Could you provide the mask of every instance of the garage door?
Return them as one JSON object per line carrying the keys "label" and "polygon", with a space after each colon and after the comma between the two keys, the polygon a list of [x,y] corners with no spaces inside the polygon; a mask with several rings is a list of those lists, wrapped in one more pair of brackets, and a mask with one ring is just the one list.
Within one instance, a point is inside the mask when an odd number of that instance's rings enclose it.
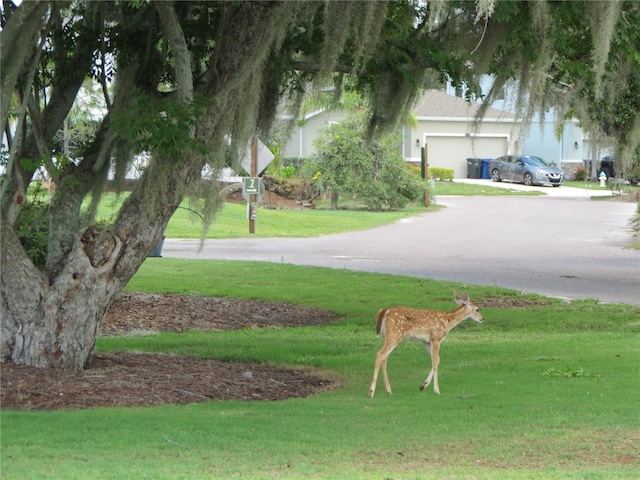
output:
{"label": "garage door", "polygon": [[456,178],[467,178],[467,158],[493,158],[507,154],[508,145],[506,137],[483,137],[479,136],[475,137],[459,136],[431,136],[427,135],[425,138],[428,158],[428,163],[430,167],[436,167],[453,169]]}

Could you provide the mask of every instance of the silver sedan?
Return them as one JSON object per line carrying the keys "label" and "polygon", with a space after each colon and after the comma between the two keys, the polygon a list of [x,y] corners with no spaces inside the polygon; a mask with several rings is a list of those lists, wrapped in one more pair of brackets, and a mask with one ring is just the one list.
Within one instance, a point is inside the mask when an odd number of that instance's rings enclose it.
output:
{"label": "silver sedan", "polygon": [[507,155],[491,160],[489,167],[491,178],[494,182],[499,182],[503,180],[522,183],[526,185],[538,185],[558,187],[564,183],[564,175],[561,170],[548,164],[542,159],[538,157],[522,155],[521,156]]}

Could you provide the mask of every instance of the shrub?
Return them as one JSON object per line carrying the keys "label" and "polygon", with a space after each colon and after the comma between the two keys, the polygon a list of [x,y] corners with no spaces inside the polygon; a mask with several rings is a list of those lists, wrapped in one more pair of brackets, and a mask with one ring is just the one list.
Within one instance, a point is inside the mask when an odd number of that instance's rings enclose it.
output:
{"label": "shrub", "polygon": [[26,253],[36,266],[42,267],[46,264],[48,242],[49,220],[49,204],[37,199],[23,206],[20,216],[20,221],[17,228],[17,233],[20,241]]}
{"label": "shrub", "polygon": [[293,167],[295,171],[294,177],[295,176],[300,178],[302,170],[307,159],[303,157],[283,157],[281,162],[283,167]]}
{"label": "shrub", "polygon": [[576,181],[586,181],[589,179],[590,175],[588,170],[582,167],[578,167],[578,168],[575,173],[575,177]]}
{"label": "shrub", "polygon": [[282,178],[292,178],[297,175],[296,174],[296,169],[293,165],[289,165],[287,166],[283,166],[280,170],[280,174]]}
{"label": "shrub", "polygon": [[443,180],[453,181],[454,177],[454,169],[441,168],[437,167],[429,168],[429,173],[431,177],[436,180],[440,180],[445,181]]}
{"label": "shrub", "polygon": [[305,165],[307,177],[312,177],[318,188],[332,193],[332,208],[338,208],[338,196],[344,194],[362,201],[368,210],[375,211],[402,209],[410,201],[416,200],[424,193],[424,182],[408,168],[397,147],[402,141],[398,134],[384,134],[376,138],[368,138],[367,132],[368,120],[364,114],[356,113],[340,123],[330,125],[320,131],[314,143],[316,150]]}
{"label": "shrub", "polygon": [[412,165],[413,164],[405,163],[406,167],[411,173],[415,175],[419,178],[421,178],[421,167]]}

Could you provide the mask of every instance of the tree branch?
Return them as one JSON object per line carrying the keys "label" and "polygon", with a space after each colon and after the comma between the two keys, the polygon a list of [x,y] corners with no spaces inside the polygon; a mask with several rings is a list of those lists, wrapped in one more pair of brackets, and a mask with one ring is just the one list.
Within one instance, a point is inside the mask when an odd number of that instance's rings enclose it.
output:
{"label": "tree branch", "polygon": [[0,124],[4,127],[8,118],[8,113],[11,102],[11,97],[13,93],[19,76],[22,71],[26,60],[30,54],[41,30],[47,23],[44,16],[50,2],[38,0],[22,3],[10,17],[0,34],[0,39],[2,46],[0,53],[0,63],[2,67],[0,91]]}
{"label": "tree branch", "polygon": [[[304,57],[297,57],[292,59],[296,70],[311,73],[317,73],[321,70],[321,65],[318,61],[314,60]],[[345,64],[335,64],[332,70],[336,73],[353,73],[353,66]]]}
{"label": "tree branch", "polygon": [[173,50],[173,54],[178,100],[184,103],[188,103],[192,101],[194,92],[191,65],[191,59],[182,28],[172,4],[165,1],[157,1],[155,4],[157,10],[165,33]]}
{"label": "tree branch", "polygon": [[105,3],[102,3],[100,12],[101,32],[100,40],[101,52],[101,84],[106,105],[107,110],[111,110],[111,102],[108,91],[106,81],[106,63],[105,40],[105,19],[104,15]]}

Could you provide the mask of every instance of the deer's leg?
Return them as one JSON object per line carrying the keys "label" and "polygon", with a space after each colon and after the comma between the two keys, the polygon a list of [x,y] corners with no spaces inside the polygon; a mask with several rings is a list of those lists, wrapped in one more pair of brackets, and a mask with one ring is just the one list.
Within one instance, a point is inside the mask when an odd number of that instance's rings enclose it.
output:
{"label": "deer's leg", "polygon": [[434,374],[434,391],[437,395],[441,392],[439,390],[438,377],[438,367],[440,359],[439,355],[439,351],[440,343],[438,342],[433,342],[432,349],[432,367]]}
{"label": "deer's leg", "polygon": [[425,380],[420,387],[421,391],[425,389],[431,382],[433,378],[434,374],[434,368],[432,351],[432,347],[430,342],[425,342],[425,346],[428,352],[431,359],[432,366],[430,372]]}
{"label": "deer's leg", "polygon": [[387,363],[388,357],[391,352],[389,350],[389,352],[385,357],[382,363],[384,381],[385,383],[385,388],[387,393],[391,395],[392,392],[387,372]]}
{"label": "deer's leg", "polygon": [[382,362],[386,360],[384,356],[384,348],[376,353],[376,358],[375,362],[374,373],[370,387],[369,392],[369,398],[373,398],[375,392],[379,370],[381,366]]}
{"label": "deer's leg", "polygon": [[375,392],[377,381],[378,374],[381,366],[383,370],[383,377],[385,382],[385,386],[387,393],[391,394],[391,387],[388,378],[387,370],[386,366],[388,357],[395,347],[397,345],[389,346],[386,341],[383,347],[376,355],[376,359],[373,378],[371,384],[369,391],[369,397],[373,398]]}

